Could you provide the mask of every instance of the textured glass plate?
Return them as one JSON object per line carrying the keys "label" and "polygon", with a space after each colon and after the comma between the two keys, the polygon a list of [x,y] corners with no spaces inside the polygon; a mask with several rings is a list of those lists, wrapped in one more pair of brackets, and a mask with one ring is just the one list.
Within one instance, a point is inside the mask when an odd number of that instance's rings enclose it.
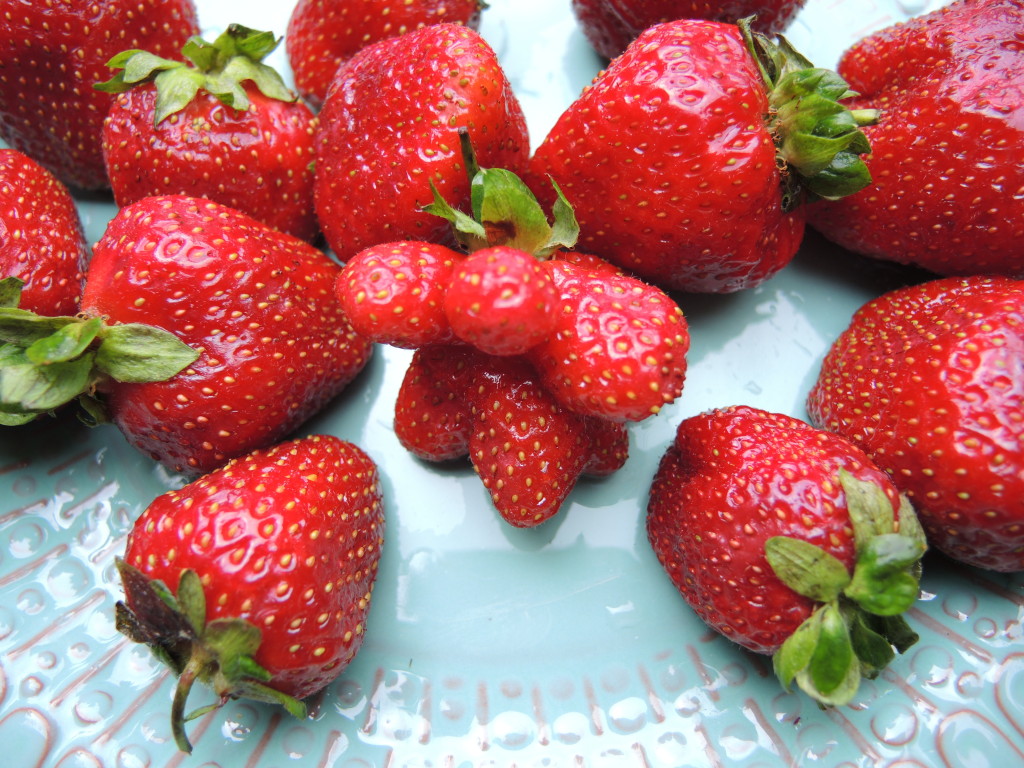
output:
{"label": "textured glass plate", "polygon": [[[310,719],[300,722],[271,706],[236,701],[190,724],[194,756],[177,753],[168,731],[171,681],[146,650],[123,640],[113,627],[113,603],[121,595],[113,566],[132,521],[154,497],[181,482],[130,448],[112,426],[89,431],[68,417],[2,433],[0,447],[0,740],[11,768],[162,768],[180,765],[229,768],[398,766],[897,766],[1024,765],[1024,579],[963,568],[930,556],[921,600],[908,616],[922,640],[846,707],[824,712],[803,696],[782,692],[768,662],[710,633],[672,589],[647,546],[642,520],[649,480],[679,421],[708,408],[744,403],[805,417],[803,401],[827,347],[862,302],[896,285],[903,275],[896,268],[851,257],[811,235],[796,262],[762,288],[729,297],[680,297],[694,337],[686,390],[678,403],[633,429],[629,465],[608,480],[581,482],[558,517],[536,530],[515,530],[501,522],[468,464],[429,466],[407,456],[392,433],[392,408],[408,354],[382,349],[358,380],[302,432],[329,432],[361,444],[379,463],[384,474],[389,528],[365,643],[354,664],[315,701]],[[568,10],[568,0],[492,0],[481,31],[496,48],[527,111],[535,144],[599,67]],[[841,49],[867,31],[933,7],[924,2],[811,0],[789,35],[816,63],[833,65]],[[202,24],[213,32],[234,21],[283,33],[290,7],[276,0],[249,0],[243,18],[224,0],[199,0]],[[81,205],[91,241],[98,238],[114,207],[91,197]],[[197,690],[192,705],[212,700]]]}

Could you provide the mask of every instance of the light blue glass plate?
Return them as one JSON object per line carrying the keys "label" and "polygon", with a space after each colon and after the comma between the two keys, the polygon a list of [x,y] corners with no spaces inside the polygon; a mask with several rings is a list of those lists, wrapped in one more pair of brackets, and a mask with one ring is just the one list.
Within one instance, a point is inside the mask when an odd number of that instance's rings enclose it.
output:
{"label": "light blue glass plate", "polygon": [[[314,702],[310,719],[299,722],[274,707],[237,701],[190,724],[193,757],[177,752],[168,729],[172,681],[146,650],[124,640],[113,628],[113,604],[121,595],[113,564],[133,520],[155,496],[181,482],[133,450],[112,426],[90,430],[65,417],[0,435],[0,655],[0,765],[16,768],[238,768],[408,766],[584,766],[588,768],[666,766],[944,766],[1024,766],[1024,578],[976,571],[930,556],[921,599],[908,618],[922,640],[847,706],[823,712],[804,696],[782,692],[768,662],[707,631],[670,585],[647,546],[642,520],[649,482],[679,420],[709,408],[743,403],[804,417],[804,399],[827,347],[863,302],[896,285],[903,275],[895,268],[849,256],[811,234],[796,262],[763,287],[734,296],[680,298],[694,338],[686,389],[680,401],[633,429],[628,466],[607,480],[581,482],[558,517],[536,530],[515,530],[501,522],[468,464],[429,466],[408,456],[392,433],[392,407],[409,353],[381,349],[359,380],[302,431],[334,433],[361,445],[377,460],[386,479],[387,538],[364,646],[354,663]],[[601,65],[576,27],[565,0],[492,0],[481,30],[499,53],[529,118],[535,144]],[[810,0],[789,35],[815,62],[832,66],[841,50],[862,34],[938,4],[889,0]],[[213,32],[233,21],[284,33],[291,4],[251,0],[242,19],[226,0],[200,0],[201,23]],[[114,207],[93,197],[80,205],[91,240],[98,238]],[[192,705],[212,699],[197,690]]]}

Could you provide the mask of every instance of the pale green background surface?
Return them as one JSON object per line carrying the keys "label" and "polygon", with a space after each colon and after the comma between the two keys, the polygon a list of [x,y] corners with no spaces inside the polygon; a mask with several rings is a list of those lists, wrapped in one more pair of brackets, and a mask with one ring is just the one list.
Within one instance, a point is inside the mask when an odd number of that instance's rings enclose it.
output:
{"label": "pale green background surface", "polygon": [[[413,460],[392,433],[392,407],[409,353],[381,348],[351,389],[300,431],[332,433],[361,445],[378,461],[384,477],[389,528],[364,646],[353,665],[314,702],[312,718],[299,722],[270,706],[236,701],[190,725],[194,755],[178,754],[168,729],[171,681],[145,650],[122,639],[113,628],[113,604],[121,595],[113,565],[133,520],[153,497],[181,482],[130,448],[112,426],[89,431],[67,417],[0,434],[0,766],[78,768],[357,766],[723,766],[1024,766],[1024,579],[961,567],[934,556],[926,562],[922,599],[908,617],[922,640],[876,681],[865,683],[853,704],[825,713],[804,696],[781,691],[768,662],[710,633],[675,593],[648,548],[642,523],[648,484],[679,420],[709,408],[744,403],[805,418],[803,401],[829,345],[861,303],[900,283],[909,273],[848,255],[810,233],[800,257],[776,278],[757,289],[733,296],[679,297],[694,339],[685,391],[675,404],[631,430],[631,457],[624,469],[606,480],[581,482],[557,518],[536,530],[518,531],[502,523],[468,464],[433,466]],[[564,2],[492,0],[481,31],[495,47],[526,110],[535,144],[599,67]],[[841,48],[865,32],[932,6],[924,2],[810,0],[789,37],[818,64],[833,65]],[[260,0],[243,4],[200,0],[201,22],[213,33],[232,21],[283,33],[291,4]],[[80,205],[91,242],[98,238],[114,207],[93,197]],[[206,691],[196,691],[194,706],[211,700]]]}

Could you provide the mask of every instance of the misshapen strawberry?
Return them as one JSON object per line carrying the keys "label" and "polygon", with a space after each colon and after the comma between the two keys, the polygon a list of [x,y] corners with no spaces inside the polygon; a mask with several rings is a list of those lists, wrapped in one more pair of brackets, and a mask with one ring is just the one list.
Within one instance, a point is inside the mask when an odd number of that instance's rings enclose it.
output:
{"label": "misshapen strawberry", "polygon": [[58,405],[81,395],[96,419],[111,419],[133,445],[172,469],[195,473],[215,470],[231,458],[277,442],[323,406],[355,377],[368,360],[371,344],[354,333],[333,292],[340,267],[308,243],[272,229],[239,212],[210,201],[182,196],[148,197],[119,211],[94,249],[81,304],[82,316],[40,323],[16,310],[0,311],[0,330],[27,348],[19,355],[35,357],[16,366],[0,359],[0,405],[30,415],[57,407],[48,398],[59,398]]}
{"label": "misshapen strawberry", "polygon": [[449,200],[460,206],[469,202],[469,186],[460,148],[459,129],[468,129],[481,164],[521,172],[526,167],[529,145],[524,115],[490,45],[473,30],[451,23],[422,28],[363,48],[340,70],[319,116],[315,181],[315,202],[318,219],[331,248],[343,262],[365,248],[394,241],[412,240],[453,244],[448,224],[420,209],[432,201],[431,182]]}
{"label": "misshapen strawberry", "polygon": [[808,400],[808,412],[815,425],[840,433],[859,445],[913,502],[932,545],[953,558],[975,566],[1006,572],[1024,570],[1024,282],[1000,277],[944,278],[890,292],[862,306],[829,351]]}
{"label": "misshapen strawberry", "polygon": [[502,518],[515,527],[533,527],[556,515],[581,475],[604,476],[620,468],[628,456],[628,440],[624,425],[574,413],[560,405],[547,390],[530,364],[523,357],[486,355],[468,347],[431,347],[417,351],[406,373],[396,404],[395,431],[403,446],[421,458],[432,461],[443,461],[468,456]]}
{"label": "misshapen strawberry", "polygon": [[890,479],[845,438],[816,429],[794,418],[741,405],[688,418],[679,424],[675,440],[664,455],[651,485],[646,526],[653,550],[675,586],[697,614],[715,630],[752,651],[772,655],[776,673],[786,688],[793,682],[823,705],[845,704],[854,696],[862,677],[874,677],[894,657],[894,647],[901,652],[918,639],[900,616],[918,597],[919,561],[925,550],[924,534],[908,502],[902,502]]}
{"label": "misshapen strawberry", "polygon": [[874,180],[872,186],[840,201],[819,203],[810,208],[810,223],[825,236],[856,253],[921,267],[942,275],[999,274],[1024,278],[1024,170],[1021,159],[1024,155],[1024,48],[1020,43],[1020,31],[1024,26],[1024,4],[1019,0],[959,0],[935,12],[874,33],[850,48],[837,67],[859,95],[850,101],[852,108],[878,108],[878,124],[864,128],[874,150],[866,160]]}
{"label": "misshapen strawberry", "polygon": [[666,289],[701,292],[731,292],[755,286],[783,268],[795,254],[805,229],[802,202],[809,197],[839,197],[861,188],[870,181],[859,155],[869,149],[858,124],[873,118],[870,113],[852,113],[839,103],[850,95],[845,83],[831,71],[815,68],[782,40],[777,46],[748,28],[708,21],[682,20],[659,25],[644,33],[590,85],[559,119],[530,160],[531,186],[542,200],[551,200],[548,177],[556,181],[575,210],[581,230],[578,246]]}
{"label": "misshapen strawberry", "polygon": [[72,315],[77,312],[88,255],[88,251],[78,213],[70,193],[51,173],[22,153],[12,149],[0,149],[0,279],[16,278],[21,282],[19,307],[43,315]]}
{"label": "misshapen strawberry", "polygon": [[101,2],[21,2],[10,5],[0,18],[0,138],[46,167],[66,185],[88,189],[108,187],[101,142],[102,125],[113,97],[93,89],[92,85],[108,78],[107,60],[127,48],[141,48],[174,58],[190,35],[199,33],[197,14],[193,0],[105,0]]}
{"label": "misshapen strawberry", "polygon": [[186,63],[135,50],[122,52],[108,63],[118,74],[95,87],[117,96],[103,125],[103,146],[105,163],[116,202],[121,207],[153,195],[180,194],[209,199],[239,210],[268,225],[311,242],[319,232],[313,208],[313,182],[314,136],[318,121],[287,87],[276,70],[262,62],[280,43],[273,35],[233,24],[212,43],[193,36],[180,52]]}
{"label": "misshapen strawberry", "polygon": [[442,23],[462,24],[475,30],[478,26],[483,3],[478,0],[416,0],[412,2],[392,0],[298,0],[289,18],[286,40],[288,58],[294,73],[296,88],[307,101],[317,107],[322,106],[332,80],[340,65],[347,61],[359,50],[379,40],[394,37],[425,26]]}
{"label": "misshapen strawberry", "polygon": [[772,35],[779,33],[787,26],[804,4],[806,0],[733,0],[725,3],[706,0],[572,0],[572,9],[587,39],[599,54],[609,59],[619,56],[639,34],[654,25],[672,20],[688,18],[734,23],[745,17],[756,15],[755,26],[765,34]]}
{"label": "misshapen strawberry", "polygon": [[182,488],[159,496],[134,523],[123,561],[118,563],[125,589],[125,601],[117,606],[117,628],[133,640],[147,644],[179,677],[170,715],[178,747],[192,751],[184,728],[186,699],[195,681],[211,685],[221,704],[238,696],[282,704],[299,718],[306,710],[298,700],[322,689],[345,669],[362,644],[384,533],[382,494],[375,464],[360,448],[332,436],[312,436],[246,455]]}

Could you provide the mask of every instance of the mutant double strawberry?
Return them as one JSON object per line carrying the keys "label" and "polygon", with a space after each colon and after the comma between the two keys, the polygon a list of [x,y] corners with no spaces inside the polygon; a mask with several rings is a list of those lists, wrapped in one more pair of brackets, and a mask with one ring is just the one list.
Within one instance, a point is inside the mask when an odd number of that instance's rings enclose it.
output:
{"label": "mutant double strawberry", "polygon": [[732,0],[726,3],[703,0],[572,0],[572,10],[586,38],[601,56],[611,59],[621,54],[640,33],[656,24],[679,19],[704,19],[729,23],[754,15],[756,28],[767,35],[774,35],[784,30],[807,0]]}
{"label": "mutant double strawberry", "polygon": [[319,115],[315,180],[316,213],[329,245],[342,262],[369,246],[405,239],[453,244],[448,224],[420,209],[432,201],[431,182],[449,200],[461,207],[469,203],[469,186],[460,148],[459,129],[468,129],[481,164],[521,172],[527,164],[529,142],[524,115],[491,46],[473,30],[457,24],[437,24],[377,42],[360,50],[340,69]]}
{"label": "mutant double strawberry", "polygon": [[[159,496],[136,521],[130,533],[125,557],[117,562],[126,596],[117,606],[117,628],[134,641],[145,644],[179,676],[171,708],[172,731],[179,749],[191,751],[184,722],[238,697],[280,704],[297,717],[306,716],[302,699],[324,688],[346,668],[363,642],[385,527],[381,488],[376,465],[359,447],[334,437],[314,435],[246,455],[180,489]],[[218,697],[217,704],[186,715],[187,696],[196,681],[209,685]]]}
{"label": "mutant double strawberry", "polygon": [[871,678],[918,639],[901,615],[916,601],[925,537],[909,502],[901,498],[891,480],[848,440],[793,418],[743,405],[704,413],[682,421],[656,472],[649,495],[647,531],[653,550],[674,585],[702,620],[726,637],[752,651],[772,655],[775,672],[787,690],[794,682],[822,705],[840,705],[852,700],[862,678]]}
{"label": "mutant double strawberry", "polygon": [[108,187],[101,142],[102,125],[112,100],[110,95],[91,89],[91,85],[108,77],[107,60],[126,48],[141,48],[174,57],[190,35],[199,33],[197,13],[193,0],[106,0],[99,2],[20,3],[7,6],[0,20],[0,140],[32,157],[68,186],[90,189]]}
{"label": "mutant double strawberry", "polygon": [[[75,203],[66,187],[42,166],[17,150],[0,149],[0,279],[16,278],[20,283],[20,307],[42,315],[72,315],[77,312],[88,255],[88,250]],[[4,306],[13,306],[10,297]]]}
{"label": "mutant double strawberry", "polygon": [[1000,274],[1024,279],[1024,200],[1021,158],[1024,153],[1024,77],[1024,48],[1020,43],[1020,31],[1024,26],[1024,4],[1019,0],[958,0],[937,11],[879,31],[858,42],[840,59],[838,70],[858,93],[851,107],[880,109],[878,124],[864,128],[875,152],[865,159],[875,181],[871,187],[842,200],[818,203],[809,209],[809,222],[815,229],[843,247],[871,257],[919,266],[940,275]]}
{"label": "mutant double strawberry", "polygon": [[166,59],[145,51],[129,50],[118,54],[108,64],[117,74],[95,88],[117,95],[103,126],[103,148],[106,167],[116,204],[123,206],[153,195],[181,194],[213,200],[243,212],[272,227],[311,242],[319,232],[313,207],[313,182],[314,136],[318,122],[308,107],[289,90],[276,70],[262,62],[280,43],[272,34],[233,24],[212,43],[194,35],[180,51],[186,62]]}
{"label": "mutant double strawberry", "polygon": [[340,267],[314,247],[218,203],[184,196],[149,197],[119,210],[94,248],[78,317],[38,318],[17,308],[0,312],[0,329],[10,346],[9,365],[0,366],[0,409],[30,417],[77,398],[95,421],[112,420],[134,446],[174,470],[197,474],[220,467],[230,459],[282,439],[340,392],[365,365],[371,344],[354,333],[333,291]]}
{"label": "mutant double strawberry", "polygon": [[558,120],[531,159],[530,185],[542,200],[550,201],[548,177],[555,179],[574,208],[581,228],[580,247],[664,288],[691,292],[730,292],[756,286],[783,268],[794,256],[805,230],[804,200],[841,197],[864,187],[871,179],[859,155],[870,149],[859,125],[874,118],[873,112],[849,111],[842,103],[850,94],[845,82],[832,71],[814,67],[781,38],[777,44],[750,29],[749,19],[735,25],[699,20],[679,20],[650,28],[602,72]]}
{"label": "mutant double strawberry", "polygon": [[862,448],[913,501],[932,546],[951,557],[974,566],[1005,572],[1024,570],[1024,281],[978,276],[960,278],[948,277],[892,291],[862,306],[830,349],[808,399],[808,412],[814,425],[842,434]]}
{"label": "mutant double strawberry", "polygon": [[473,29],[477,29],[484,4],[481,0],[417,0],[413,2],[392,0],[298,0],[290,15],[285,39],[288,58],[294,75],[296,89],[312,106],[321,107],[337,69],[359,50],[372,43],[430,25],[442,23],[462,24]]}
{"label": "mutant double strawberry", "polygon": [[336,284],[340,300],[358,333],[376,341],[416,349],[396,405],[396,432],[404,445],[422,458],[438,461],[468,455],[489,489],[500,513],[515,525],[534,525],[553,516],[580,474],[606,474],[622,465],[628,450],[625,422],[646,419],[677,398],[683,387],[690,336],[680,307],[663,292],[592,257],[565,251],[577,236],[571,208],[562,198],[554,208],[554,224],[549,224],[536,199],[516,175],[502,169],[479,169],[467,150],[467,166],[473,167],[473,215],[461,213],[438,196],[427,209],[451,221],[470,255],[434,244],[403,240],[363,250],[346,264]]}

